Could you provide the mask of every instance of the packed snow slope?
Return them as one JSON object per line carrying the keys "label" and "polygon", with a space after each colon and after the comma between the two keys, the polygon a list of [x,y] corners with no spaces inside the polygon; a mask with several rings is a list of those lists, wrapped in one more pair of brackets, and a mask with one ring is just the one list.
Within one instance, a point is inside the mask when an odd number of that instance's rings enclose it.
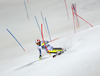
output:
{"label": "packed snow slope", "polygon": [[[48,56],[49,57],[43,57],[46,59],[40,60],[34,60],[34,59],[30,61],[31,60],[25,59],[25,60],[29,61],[26,64],[22,65],[21,65],[18,63],[16,63],[16,66],[11,67],[7,74],[4,74],[4,76],[41,76],[39,75],[44,76],[100,76],[100,45],[99,47],[100,43],[100,34],[99,36],[100,28],[100,24],[99,26],[89,29],[68,37],[66,36],[50,44],[54,44],[54,45],[58,44],[58,45],[66,48],[66,50],[69,46],[70,48],[65,53],[61,55],[56,57],[57,58],[53,58]],[[15,63],[17,59],[12,62]],[[21,61],[21,59],[17,60],[20,61]]]}
{"label": "packed snow slope", "polygon": [[[1,0],[0,3],[0,76],[51,76],[100,76],[100,49],[99,44],[100,46],[100,34],[99,36],[100,28],[100,0],[80,0],[76,0],[72,1],[66,0],[69,16],[69,20],[65,9],[64,0],[27,0],[25,1],[26,3],[29,16],[29,20],[28,21],[27,16],[24,4],[24,0]],[[38,59],[39,55],[35,41],[37,39],[41,39],[41,37],[37,24],[35,20],[35,16],[36,16],[40,26],[42,22],[43,23],[41,16],[41,11],[43,14],[43,16],[47,18],[48,23],[51,36],[51,39],[59,38],[59,39],[52,42],[50,44],[55,47],[62,47],[68,49],[65,53],[53,59],[51,55],[50,57],[46,52],[42,50],[43,58],[45,59],[41,60]],[[80,26],[77,30],[77,33],[74,33],[73,20],[72,16],[71,5],[72,3],[76,3],[77,9],[77,13],[82,17],[85,19],[95,27],[92,27],[83,21],[84,20],[79,19]],[[10,30],[14,36],[15,36],[25,49],[25,53],[18,44],[13,38],[6,30],[6,28]],[[44,38],[49,41],[48,32],[47,34],[44,27]]]}

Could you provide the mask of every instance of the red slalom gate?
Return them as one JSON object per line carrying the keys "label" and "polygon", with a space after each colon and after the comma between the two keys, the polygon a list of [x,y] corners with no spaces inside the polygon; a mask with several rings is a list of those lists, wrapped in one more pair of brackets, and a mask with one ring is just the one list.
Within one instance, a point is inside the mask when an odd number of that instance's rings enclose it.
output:
{"label": "red slalom gate", "polygon": [[83,20],[87,23],[92,27],[93,27],[91,24],[84,19],[77,14],[75,12],[74,14]]}
{"label": "red slalom gate", "polygon": [[43,35],[43,25],[41,23],[41,33],[43,42],[46,49],[50,56],[51,56],[51,55],[46,46],[45,43]]}

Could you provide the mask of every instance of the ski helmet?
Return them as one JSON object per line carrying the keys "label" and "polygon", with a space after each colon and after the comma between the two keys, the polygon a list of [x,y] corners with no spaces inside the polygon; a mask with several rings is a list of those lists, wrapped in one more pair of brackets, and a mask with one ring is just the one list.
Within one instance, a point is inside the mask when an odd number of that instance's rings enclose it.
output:
{"label": "ski helmet", "polygon": [[39,43],[40,41],[38,38],[35,42],[35,43]]}

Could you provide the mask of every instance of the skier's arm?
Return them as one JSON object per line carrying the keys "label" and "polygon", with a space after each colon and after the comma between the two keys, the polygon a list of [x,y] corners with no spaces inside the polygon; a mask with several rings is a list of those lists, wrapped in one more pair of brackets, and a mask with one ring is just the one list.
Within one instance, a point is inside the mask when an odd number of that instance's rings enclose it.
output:
{"label": "skier's arm", "polygon": [[49,42],[50,41],[45,41],[45,44],[48,44]]}
{"label": "skier's arm", "polygon": [[[46,44],[50,43],[48,42],[50,41],[45,41],[43,42],[43,40],[41,45],[44,46]],[[45,42],[45,44],[44,43]]]}

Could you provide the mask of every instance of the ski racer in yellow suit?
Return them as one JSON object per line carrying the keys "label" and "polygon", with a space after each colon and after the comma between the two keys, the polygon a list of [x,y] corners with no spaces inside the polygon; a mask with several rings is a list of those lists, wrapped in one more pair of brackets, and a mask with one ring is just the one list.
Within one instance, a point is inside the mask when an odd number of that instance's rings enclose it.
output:
{"label": "ski racer in yellow suit", "polygon": [[[39,51],[39,59],[41,59],[42,55],[41,49],[45,50],[47,53],[56,53],[64,50],[62,48],[53,48],[54,47],[48,44],[49,43],[49,41],[44,41],[44,42],[43,41],[41,41],[38,39],[35,42],[37,44],[37,47]],[[48,51],[47,51],[48,48]],[[47,46],[45,47],[45,46]],[[47,47],[47,49],[46,48]],[[44,42],[45,42],[45,43]]]}

